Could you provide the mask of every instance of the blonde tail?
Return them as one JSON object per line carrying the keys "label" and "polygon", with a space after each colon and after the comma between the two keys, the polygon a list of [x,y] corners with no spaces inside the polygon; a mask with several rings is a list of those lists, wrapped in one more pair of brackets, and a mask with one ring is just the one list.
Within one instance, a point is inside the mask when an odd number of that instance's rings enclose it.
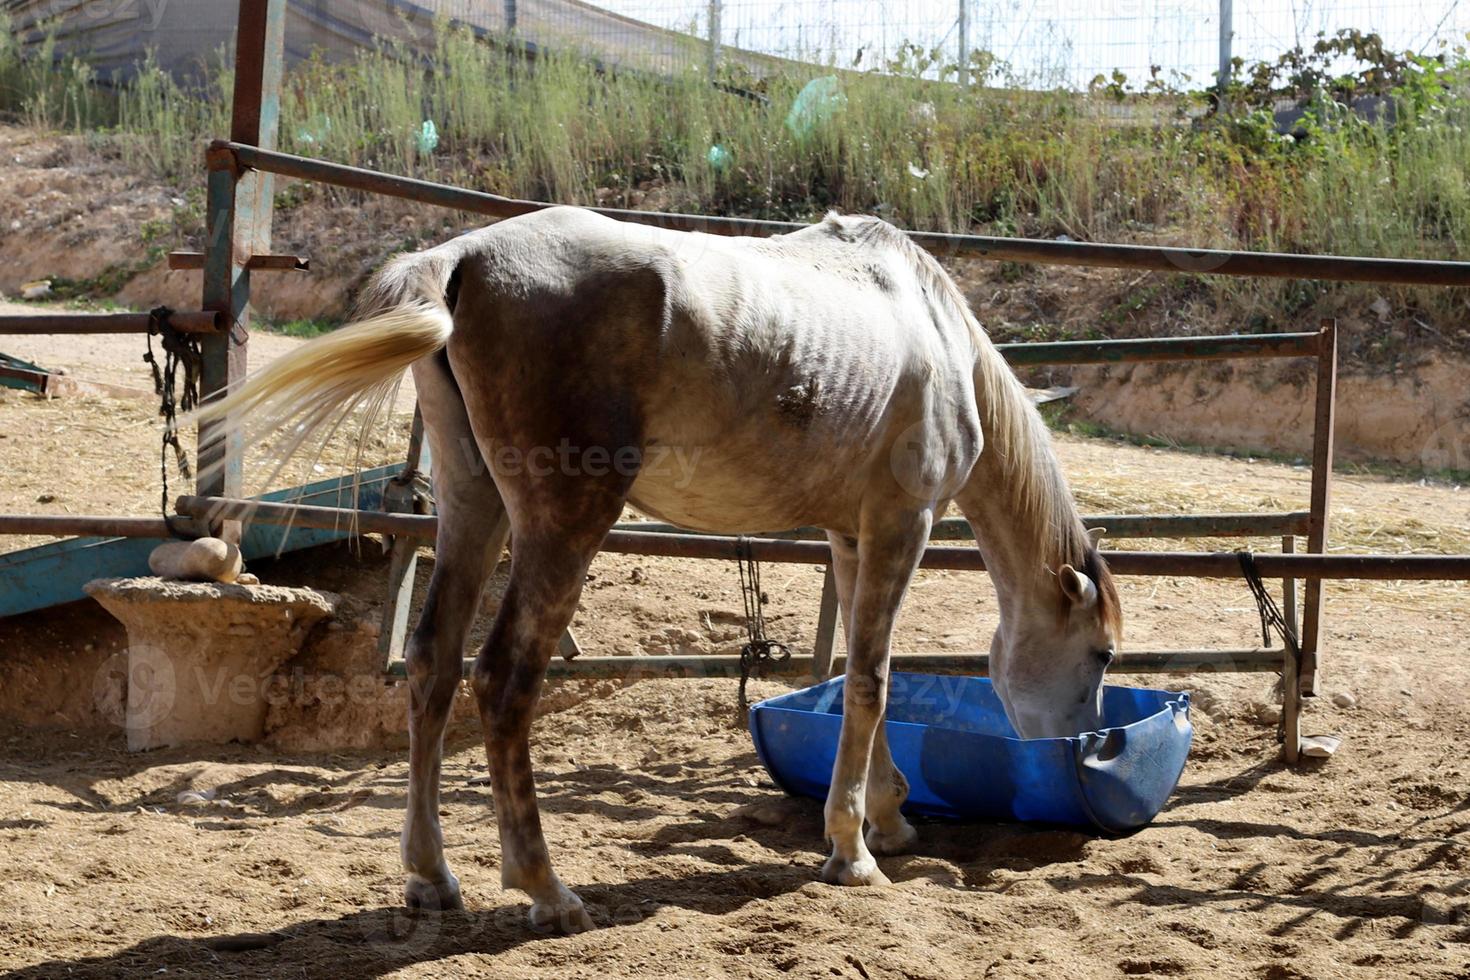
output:
{"label": "blonde tail", "polygon": [[444,298],[446,285],[457,264],[457,255],[428,252],[400,257],[382,271],[367,290],[381,312],[317,338],[275,360],[223,396],[200,407],[194,419],[202,423],[222,422],[230,433],[239,435],[246,450],[282,430],[288,435],[283,445],[271,454],[279,469],[305,445],[327,438],[354,412],[363,412],[358,435],[358,458],[367,432],[396,391],[404,370],[416,361],[445,348],[454,324]]}

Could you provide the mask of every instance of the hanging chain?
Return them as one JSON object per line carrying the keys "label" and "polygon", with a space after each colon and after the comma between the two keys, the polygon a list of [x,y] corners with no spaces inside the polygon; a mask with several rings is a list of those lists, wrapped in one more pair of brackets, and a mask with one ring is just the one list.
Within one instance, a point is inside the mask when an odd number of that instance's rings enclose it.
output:
{"label": "hanging chain", "polygon": [[[1287,621],[1263,582],[1251,552],[1242,550],[1236,553],[1245,580],[1256,602],[1259,615],[1264,647],[1270,647],[1273,630],[1279,633],[1291,656],[1290,661],[1300,671],[1302,660],[1295,625]],[[1278,724],[1278,741],[1285,741],[1285,714]]]}
{"label": "hanging chain", "polygon": [[785,663],[791,655],[788,645],[766,637],[765,633],[759,563],[753,556],[749,540],[743,535],[737,539],[737,552],[748,639],[740,654],[740,675],[738,692],[739,722],[742,727],[748,724],[749,706],[747,695],[747,683],[751,676],[763,678],[769,666]]}
{"label": "hanging chain", "polygon": [[[175,517],[169,514],[168,461],[171,449],[180,475],[185,479],[191,479],[194,472],[187,453],[179,441],[177,418],[179,412],[190,412],[197,404],[202,362],[202,349],[199,339],[175,330],[170,323],[171,309],[161,306],[151,311],[147,340],[147,350],[143,359],[151,368],[156,393],[160,399],[159,414],[164,420],[160,451],[161,512],[168,529],[176,538],[189,539],[196,536],[175,523]],[[155,334],[159,335],[164,354],[164,362],[161,367],[154,352],[152,339]],[[181,367],[183,372],[182,387],[178,379]]]}

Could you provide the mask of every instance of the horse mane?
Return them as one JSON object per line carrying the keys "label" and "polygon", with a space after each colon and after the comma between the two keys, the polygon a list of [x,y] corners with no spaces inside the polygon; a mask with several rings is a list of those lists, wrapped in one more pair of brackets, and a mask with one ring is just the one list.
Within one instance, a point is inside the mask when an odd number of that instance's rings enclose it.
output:
{"label": "horse mane", "polygon": [[969,330],[978,360],[977,397],[985,424],[986,452],[993,452],[1001,462],[1005,490],[1009,492],[1018,530],[1033,542],[1048,569],[1055,572],[1067,563],[1091,578],[1097,586],[1101,614],[1117,633],[1121,631],[1121,609],[1112,575],[1082,523],[1069,487],[1055,455],[1049,430],[1015,374],[988,337],[955,282],[935,257],[890,223],[872,216],[841,216],[830,212],[823,223],[855,243],[891,249],[904,257],[928,298],[947,314],[961,318]]}

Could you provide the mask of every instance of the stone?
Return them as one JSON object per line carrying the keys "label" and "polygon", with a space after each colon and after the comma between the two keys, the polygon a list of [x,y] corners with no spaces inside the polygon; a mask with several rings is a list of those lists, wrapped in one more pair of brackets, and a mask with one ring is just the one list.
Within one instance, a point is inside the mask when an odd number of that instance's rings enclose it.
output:
{"label": "stone", "polygon": [[125,707],[122,719],[131,751],[196,742],[256,741],[263,737],[271,678],[279,666],[297,654],[311,627],[336,611],[340,597],[311,589],[208,583],[186,583],[148,577],[127,579],[100,579],[87,583],[84,590],[126,626],[128,640]]}
{"label": "stone", "polygon": [[243,560],[238,547],[220,539],[207,537],[188,542],[178,541],[167,542],[158,546],[149,554],[149,569],[160,578],[184,581],[230,583],[236,581],[243,568]]}
{"label": "stone", "polygon": [[737,808],[731,815],[743,819],[765,826],[774,827],[789,823],[792,817],[791,813],[782,801],[757,801]]}
{"label": "stone", "polygon": [[1351,693],[1345,692],[1340,692],[1333,695],[1331,700],[1336,707],[1345,709],[1354,707],[1357,704],[1356,699]]}
{"label": "stone", "polygon": [[1339,736],[1326,735],[1302,736],[1300,752],[1302,757],[1314,759],[1325,759],[1330,757],[1342,746],[1342,740]]}

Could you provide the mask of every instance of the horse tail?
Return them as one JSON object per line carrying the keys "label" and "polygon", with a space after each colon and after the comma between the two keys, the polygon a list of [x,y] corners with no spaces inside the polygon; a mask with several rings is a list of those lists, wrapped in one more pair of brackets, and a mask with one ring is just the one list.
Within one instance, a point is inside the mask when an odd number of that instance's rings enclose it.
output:
{"label": "horse tail", "polygon": [[351,414],[361,413],[357,443],[358,464],[367,433],[397,392],[404,370],[416,361],[445,348],[453,329],[451,298],[460,257],[456,249],[442,248],[397,257],[371,279],[358,306],[359,320],[314,339],[250,375],[241,384],[201,406],[193,417],[200,423],[220,423],[247,448],[282,430],[289,433],[289,440],[273,454],[278,470],[306,444],[322,445]]}

